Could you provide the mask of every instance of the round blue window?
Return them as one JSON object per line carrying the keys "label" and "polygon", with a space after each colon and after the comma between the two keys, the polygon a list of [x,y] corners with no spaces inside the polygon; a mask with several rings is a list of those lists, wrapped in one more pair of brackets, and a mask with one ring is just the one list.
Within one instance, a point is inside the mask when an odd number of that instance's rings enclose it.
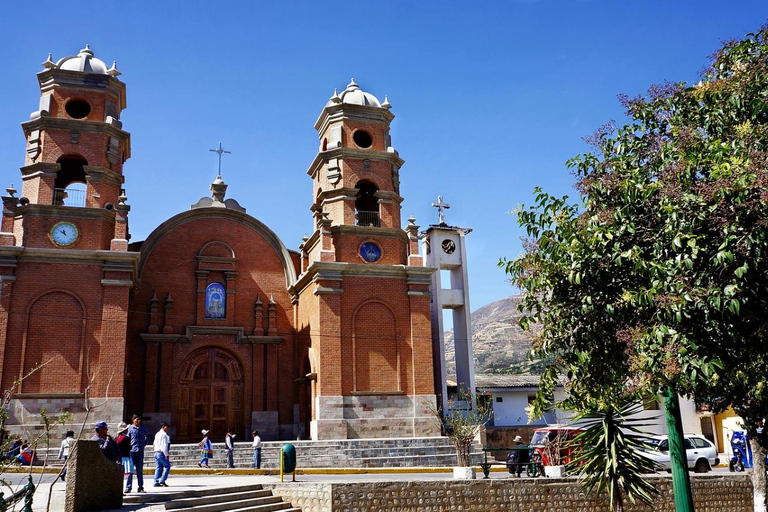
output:
{"label": "round blue window", "polygon": [[374,262],[378,261],[381,257],[381,249],[374,243],[370,242],[366,242],[361,245],[360,250],[360,254],[363,259],[367,262]]}

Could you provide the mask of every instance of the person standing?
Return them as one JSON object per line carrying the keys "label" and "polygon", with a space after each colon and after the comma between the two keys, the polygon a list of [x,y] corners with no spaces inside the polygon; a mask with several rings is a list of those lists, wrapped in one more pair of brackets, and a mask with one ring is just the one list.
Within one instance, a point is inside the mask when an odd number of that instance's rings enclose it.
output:
{"label": "person standing", "polygon": [[232,428],[228,428],[225,440],[226,450],[227,464],[227,468],[234,468],[233,452],[234,450],[234,441],[235,435]]}
{"label": "person standing", "polygon": [[65,480],[66,475],[67,471],[66,463],[70,453],[71,453],[73,442],[74,444],[74,431],[68,430],[66,433],[65,438],[62,442],[59,453],[59,459],[63,459],[64,463],[64,467],[60,475],[61,480]]}
{"label": "person standing", "polygon": [[253,433],[253,467],[260,470],[261,459],[262,441],[259,435],[259,431],[255,430]]}
{"label": "person standing", "polygon": [[[147,441],[147,437],[148,433],[146,428],[142,423],[142,417],[135,413],[132,417],[132,424],[128,430],[128,435],[131,447],[130,454],[133,468],[135,469],[138,487],[137,492],[141,493],[145,492],[143,479],[144,457],[144,452]],[[127,477],[125,492],[127,493],[131,492],[132,486],[132,474]]]}
{"label": "person standing", "polygon": [[198,464],[199,467],[204,467],[209,468],[209,459],[212,454],[212,444],[208,435],[210,430],[202,429],[201,432],[204,436],[199,444],[201,456],[200,461]]}
{"label": "person standing", "polygon": [[131,478],[133,471],[133,464],[130,456],[131,454],[131,446],[130,439],[127,434],[129,426],[125,422],[121,422],[117,428],[117,435],[115,438],[115,442],[120,453],[121,457],[121,463],[124,469],[124,477]]}
{"label": "person standing", "polygon": [[163,422],[160,429],[155,435],[153,447],[154,455],[156,466],[154,478],[154,487],[169,487],[166,483],[171,467],[170,458],[170,438],[167,432],[169,427],[168,423]]}

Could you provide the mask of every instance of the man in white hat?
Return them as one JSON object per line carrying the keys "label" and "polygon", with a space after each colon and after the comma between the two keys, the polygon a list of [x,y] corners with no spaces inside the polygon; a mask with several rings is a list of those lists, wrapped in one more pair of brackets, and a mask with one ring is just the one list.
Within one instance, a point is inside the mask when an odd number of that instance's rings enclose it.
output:
{"label": "man in white hat", "polygon": [[513,440],[516,446],[514,450],[508,454],[507,461],[507,466],[510,474],[515,474],[519,478],[521,475],[524,468],[530,461],[529,449],[527,446],[523,446],[524,442],[522,436],[518,435]]}
{"label": "man in white hat", "polygon": [[[127,434],[129,426],[126,422],[121,422],[117,427],[117,435],[115,438],[115,443],[116,443],[121,456],[121,462],[124,469],[124,476],[128,477],[132,475],[134,469],[133,462],[131,458],[131,442],[130,438]],[[126,494],[131,491],[129,490],[126,484],[125,492]]]}
{"label": "man in white hat", "polygon": [[201,432],[204,436],[199,445],[201,452],[201,459],[197,466],[208,468],[209,466],[209,460],[211,457],[213,452],[212,448],[212,444],[209,437],[209,430],[205,429],[202,429]]}

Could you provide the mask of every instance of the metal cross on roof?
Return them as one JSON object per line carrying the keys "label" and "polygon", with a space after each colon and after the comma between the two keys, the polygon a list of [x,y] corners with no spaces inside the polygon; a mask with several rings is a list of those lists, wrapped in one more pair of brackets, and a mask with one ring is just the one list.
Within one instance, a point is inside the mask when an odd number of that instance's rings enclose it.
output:
{"label": "metal cross on roof", "polygon": [[441,224],[445,224],[444,210],[450,208],[450,204],[443,203],[443,196],[438,196],[437,203],[432,203],[431,206],[438,208],[439,222]]}
{"label": "metal cross on roof", "polygon": [[223,154],[231,154],[231,151],[229,151],[223,150],[221,141],[219,143],[218,148],[214,149],[209,149],[209,151],[214,152],[218,154],[218,175],[221,176],[221,159]]}

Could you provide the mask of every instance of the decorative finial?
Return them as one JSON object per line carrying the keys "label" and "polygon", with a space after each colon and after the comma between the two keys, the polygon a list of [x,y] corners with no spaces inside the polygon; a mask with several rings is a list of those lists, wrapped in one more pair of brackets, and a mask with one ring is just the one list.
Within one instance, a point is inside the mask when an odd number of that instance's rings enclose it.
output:
{"label": "decorative finial", "polygon": [[389,110],[391,107],[391,105],[388,100],[388,96],[386,94],[385,97],[384,102],[380,105],[384,108]]}
{"label": "decorative finial", "polygon": [[118,197],[118,203],[122,205],[126,204],[127,198],[128,197],[124,194],[126,193],[121,193]]}
{"label": "decorative finial", "polygon": [[269,304],[275,304],[274,297],[272,293],[270,295]]}
{"label": "decorative finial", "polygon": [[356,83],[354,78],[352,78],[350,83],[347,85],[347,89],[359,89],[359,87]]}
{"label": "decorative finial", "polygon": [[342,101],[338,94],[337,89],[334,89],[334,93],[332,97],[330,99],[331,102],[335,103],[339,103]]}
{"label": "decorative finial", "polygon": [[86,44],[84,48],[80,50],[79,55],[82,54],[86,54],[92,57],[94,56],[94,52],[90,49],[89,44]]}
{"label": "decorative finial", "polygon": [[112,67],[111,68],[107,70],[107,74],[111,76],[116,77],[122,74],[116,67],[116,61],[113,61]]}
{"label": "decorative finial", "polygon": [[416,218],[415,218],[412,213],[408,219],[409,226],[410,225],[415,225]]}
{"label": "decorative finial", "polygon": [[431,206],[438,208],[439,224],[445,224],[444,210],[450,208],[450,204],[443,203],[443,196],[439,195],[437,199],[437,203],[432,203]]}
{"label": "decorative finial", "polygon": [[12,183],[9,188],[6,189],[6,191],[9,195],[10,197],[14,197],[14,195],[17,191],[14,187]]}
{"label": "decorative finial", "polygon": [[49,53],[47,59],[41,64],[44,68],[48,69],[52,69],[56,68],[56,64],[52,61],[52,55],[53,54]]}
{"label": "decorative finial", "polygon": [[210,152],[214,152],[218,154],[218,177],[217,179],[221,180],[221,158],[223,154],[231,154],[231,151],[229,151],[223,150],[221,141],[219,143],[218,148],[214,149],[209,149]]}

